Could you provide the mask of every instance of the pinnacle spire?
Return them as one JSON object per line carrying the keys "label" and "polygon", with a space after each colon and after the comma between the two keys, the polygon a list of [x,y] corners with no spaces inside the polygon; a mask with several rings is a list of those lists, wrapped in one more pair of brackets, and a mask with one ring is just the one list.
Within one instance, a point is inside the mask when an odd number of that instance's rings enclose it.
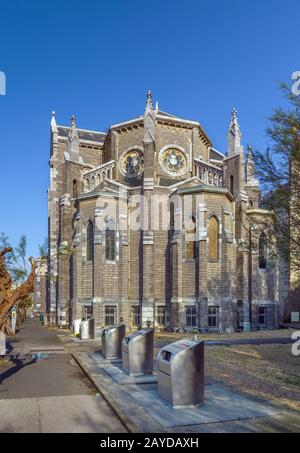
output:
{"label": "pinnacle spire", "polygon": [[228,156],[230,156],[241,152],[242,148],[241,147],[241,132],[237,117],[237,112],[236,108],[233,108],[231,115],[231,117],[227,135],[228,143]]}
{"label": "pinnacle spire", "polygon": [[231,118],[229,128],[229,132],[238,133],[241,135],[240,129],[237,117],[237,112],[236,108],[233,108],[231,115]]}
{"label": "pinnacle spire", "polygon": [[76,125],[76,120],[74,115],[72,115],[70,122],[70,128],[68,138],[68,150],[72,160],[76,160],[77,156],[79,156],[79,137]]}
{"label": "pinnacle spire", "polygon": [[246,171],[246,175],[247,183],[250,184],[257,185],[258,183],[257,179],[255,177],[255,163],[253,153],[253,149],[251,145],[248,145],[247,148],[247,154]]}
{"label": "pinnacle spire", "polygon": [[57,132],[57,127],[55,115],[55,111],[52,111],[51,124],[50,122],[51,126],[51,131],[53,132]]}
{"label": "pinnacle spire", "polygon": [[147,93],[147,99],[146,104],[145,113],[150,112],[148,111],[153,110],[152,93],[150,89],[149,89]]}

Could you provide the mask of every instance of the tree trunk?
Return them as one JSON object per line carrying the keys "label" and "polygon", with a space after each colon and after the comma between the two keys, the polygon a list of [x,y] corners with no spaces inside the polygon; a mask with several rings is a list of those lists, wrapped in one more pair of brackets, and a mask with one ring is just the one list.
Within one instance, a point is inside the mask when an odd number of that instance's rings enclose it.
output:
{"label": "tree trunk", "polygon": [[14,336],[15,334],[13,330],[12,329],[11,321],[9,317],[7,317],[5,322],[4,327],[5,331],[8,336]]}
{"label": "tree trunk", "polygon": [[26,281],[18,287],[12,290],[12,281],[10,276],[6,268],[5,261],[5,255],[13,250],[10,248],[4,248],[0,253],[0,328],[2,331],[6,321],[7,317],[12,307],[18,303],[25,301],[34,290],[34,281],[36,273],[36,265],[32,257],[31,259],[30,257],[31,271]]}

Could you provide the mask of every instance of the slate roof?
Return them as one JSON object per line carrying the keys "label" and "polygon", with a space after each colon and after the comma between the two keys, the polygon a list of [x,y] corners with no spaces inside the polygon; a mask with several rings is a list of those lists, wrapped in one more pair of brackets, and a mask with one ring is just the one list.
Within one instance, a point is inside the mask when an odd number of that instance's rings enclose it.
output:
{"label": "slate roof", "polygon": [[[95,142],[99,143],[103,143],[105,139],[107,133],[92,131],[80,129],[77,129],[80,141],[81,140],[86,140]],[[65,126],[57,126],[59,136],[67,138],[69,133],[70,128]]]}

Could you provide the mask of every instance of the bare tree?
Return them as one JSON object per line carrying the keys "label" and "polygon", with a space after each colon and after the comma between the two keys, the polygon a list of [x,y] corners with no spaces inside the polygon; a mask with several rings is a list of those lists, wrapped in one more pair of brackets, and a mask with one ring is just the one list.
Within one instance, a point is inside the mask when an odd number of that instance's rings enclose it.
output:
{"label": "bare tree", "polygon": [[12,307],[17,304],[20,304],[27,300],[34,288],[34,281],[36,273],[36,265],[32,257],[29,260],[31,269],[26,280],[18,286],[14,288],[12,279],[7,269],[5,259],[6,255],[14,251],[9,247],[5,247],[0,253],[0,330],[5,330],[11,333],[9,323],[7,323],[9,313]]}

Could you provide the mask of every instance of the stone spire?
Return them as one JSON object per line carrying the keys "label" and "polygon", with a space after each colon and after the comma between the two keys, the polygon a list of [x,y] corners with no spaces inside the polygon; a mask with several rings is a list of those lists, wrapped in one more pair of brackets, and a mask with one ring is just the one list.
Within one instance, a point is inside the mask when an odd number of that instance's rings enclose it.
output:
{"label": "stone spire", "polygon": [[228,157],[242,152],[241,141],[241,132],[238,121],[237,116],[237,110],[234,108],[232,112],[230,123],[227,135],[228,149]]}
{"label": "stone spire", "polygon": [[147,101],[143,120],[144,124],[144,136],[143,140],[144,152],[144,173],[143,184],[144,190],[153,190],[154,186],[155,170],[155,164],[154,160],[155,152],[156,120],[155,113],[153,109],[152,98],[152,94],[150,89],[147,94]]}
{"label": "stone spire", "polygon": [[250,144],[247,148],[248,154],[247,153],[246,172],[246,180],[248,185],[257,185],[260,183],[259,182],[255,177],[255,164],[253,154],[253,150],[251,145]]}
{"label": "stone spire", "polygon": [[156,122],[155,117],[155,112],[153,109],[152,97],[152,93],[150,89],[147,94],[147,99],[145,111],[144,116],[144,142],[151,142],[155,141],[155,126]]}
{"label": "stone spire", "polygon": [[58,131],[56,121],[55,115],[55,111],[52,111],[51,125],[51,130],[53,133],[57,133]]}
{"label": "stone spire", "polygon": [[145,112],[145,114],[152,110],[153,110],[152,94],[151,90],[148,90],[147,97]]}
{"label": "stone spire", "polygon": [[79,157],[79,143],[80,143],[77,129],[75,121],[75,117],[76,116],[72,115],[71,120],[70,129],[68,137],[68,152],[71,160],[73,160],[77,161]]}

